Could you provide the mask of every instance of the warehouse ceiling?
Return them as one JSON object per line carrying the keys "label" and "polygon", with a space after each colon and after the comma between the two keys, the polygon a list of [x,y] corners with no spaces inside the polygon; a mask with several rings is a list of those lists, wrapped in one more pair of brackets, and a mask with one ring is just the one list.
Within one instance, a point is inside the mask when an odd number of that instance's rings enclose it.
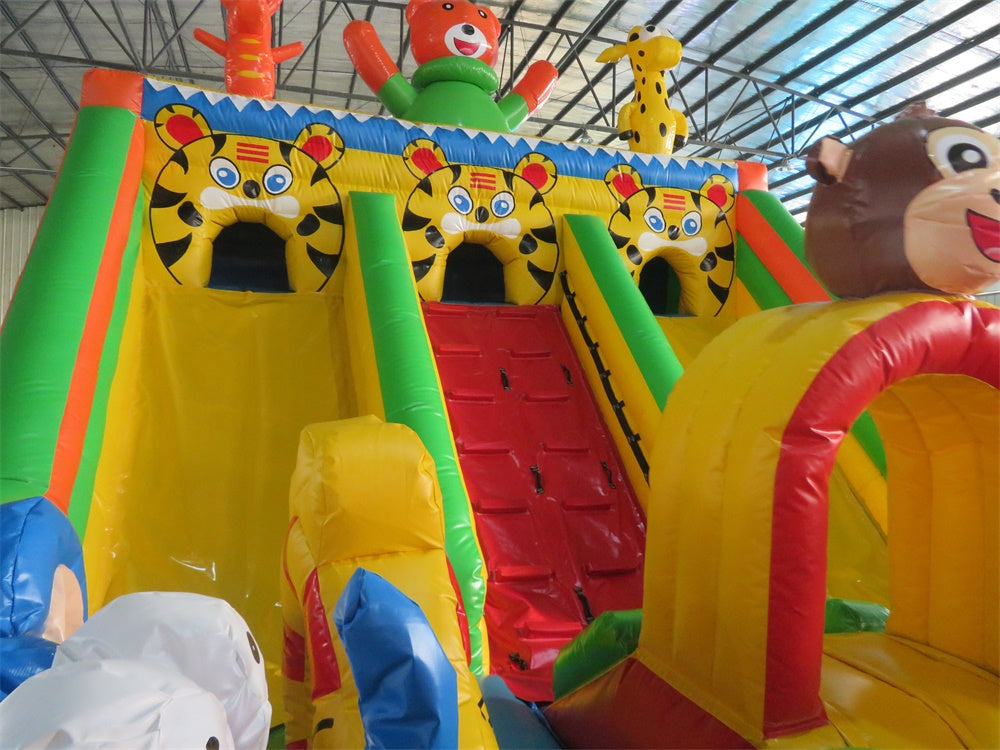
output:
{"label": "warehouse ceiling", "polygon": [[[861,1],[661,0],[509,0],[501,2],[484,1],[504,23],[498,72],[505,92],[533,59],[549,59],[561,73],[552,98],[518,131],[525,135],[618,148],[615,113],[634,96],[633,79],[627,60],[611,65],[595,61],[601,50],[624,41],[632,26],[653,23],[683,42],[684,58],[671,72],[670,103],[688,116],[691,140],[675,154],[686,157],[761,161],[768,166],[771,188],[801,221],[807,206],[813,180],[803,173],[803,154],[811,143],[827,134],[847,141],[898,115],[907,105],[922,100],[941,114],[972,122],[996,135],[1000,132],[1000,78],[997,74],[1000,20],[997,0]],[[225,38],[225,13],[219,0],[0,0],[0,209],[44,205],[51,189],[73,126],[84,71],[95,66],[129,71],[223,91],[223,59],[193,39],[196,27]],[[370,113],[385,112],[354,72],[342,43],[342,30],[351,18],[371,19],[407,77],[415,67],[409,53],[403,1],[286,0],[273,19],[275,45],[301,41],[305,52],[279,67],[275,99]]]}

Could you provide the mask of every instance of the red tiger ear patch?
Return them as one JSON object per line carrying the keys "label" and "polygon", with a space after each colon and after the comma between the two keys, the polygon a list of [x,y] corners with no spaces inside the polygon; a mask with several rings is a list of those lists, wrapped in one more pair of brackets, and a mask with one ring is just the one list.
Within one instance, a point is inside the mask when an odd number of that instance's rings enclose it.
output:
{"label": "red tiger ear patch", "polygon": [[309,137],[301,146],[301,149],[312,157],[317,161],[321,163],[330,156],[333,150],[333,146],[329,139],[322,136],[317,135]]}
{"label": "red tiger ear patch", "polygon": [[429,148],[418,148],[412,153],[411,158],[412,163],[425,174],[429,174],[445,166],[438,158],[434,151]]}
{"label": "red tiger ear patch", "polygon": [[181,114],[174,114],[165,122],[165,127],[169,136],[182,145],[186,145],[191,142],[206,135],[195,119],[187,115]]}
{"label": "red tiger ear patch", "polygon": [[706,194],[710,201],[720,207],[724,206],[728,199],[728,195],[722,184],[713,184],[708,190]]}
{"label": "red tiger ear patch", "polygon": [[550,178],[549,174],[545,168],[540,163],[526,165],[521,173],[522,177],[538,190],[545,186]]}
{"label": "red tiger ear patch", "polygon": [[631,174],[623,173],[618,173],[611,181],[613,188],[624,198],[628,198],[639,190],[639,188]]}

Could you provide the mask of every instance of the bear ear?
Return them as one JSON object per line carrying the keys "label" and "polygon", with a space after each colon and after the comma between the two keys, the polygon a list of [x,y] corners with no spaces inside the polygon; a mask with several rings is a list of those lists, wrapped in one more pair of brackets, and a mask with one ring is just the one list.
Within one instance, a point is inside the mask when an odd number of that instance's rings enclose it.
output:
{"label": "bear ear", "polygon": [[619,164],[609,169],[604,178],[606,185],[614,198],[619,202],[623,202],[643,188],[642,180],[637,170],[628,164]]}
{"label": "bear ear", "polygon": [[411,23],[414,15],[423,7],[438,1],[439,0],[410,0],[406,8],[405,16],[407,23]]}
{"label": "bear ear", "polygon": [[441,147],[432,140],[420,138],[413,141],[406,146],[402,154],[404,162],[411,173],[420,180],[427,175],[448,165],[448,162]]}
{"label": "bear ear", "polygon": [[551,159],[539,153],[531,152],[521,159],[514,168],[514,173],[531,183],[539,193],[544,194],[550,191],[554,185],[556,178],[556,166]]}
{"label": "bear ear", "polygon": [[731,181],[723,175],[719,174],[714,174],[704,183],[700,190],[701,194],[707,197],[710,201],[716,205],[724,212],[730,211],[735,202],[735,193],[733,185]]}
{"label": "bear ear", "polygon": [[828,185],[836,183],[842,179],[846,171],[853,152],[847,145],[832,137],[824,137],[810,147],[806,156],[806,171],[820,183]]}
{"label": "bear ear", "polygon": [[313,123],[306,126],[296,138],[295,146],[304,151],[317,161],[324,169],[328,169],[338,162],[344,154],[345,148],[342,138],[337,131],[328,125],[321,123]]}
{"label": "bear ear", "polygon": [[173,150],[178,150],[194,140],[212,134],[212,130],[204,116],[191,106],[182,104],[171,104],[160,109],[156,114],[154,120],[155,131],[161,140]]}

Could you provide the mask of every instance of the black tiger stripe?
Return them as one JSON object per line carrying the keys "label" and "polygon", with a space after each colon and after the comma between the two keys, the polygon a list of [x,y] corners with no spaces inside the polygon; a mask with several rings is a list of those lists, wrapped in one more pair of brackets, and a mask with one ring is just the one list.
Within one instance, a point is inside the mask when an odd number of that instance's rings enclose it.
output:
{"label": "black tiger stripe", "polygon": [[616,233],[609,229],[609,234],[612,240],[616,247],[620,250],[625,247],[631,239],[627,236],[620,235]]}
{"label": "black tiger stripe", "polygon": [[213,143],[213,147],[212,155],[214,156],[219,153],[228,141],[228,136],[224,134],[212,134],[210,137]]}
{"label": "black tiger stripe", "polygon": [[717,255],[722,259],[726,261],[734,261],[735,257],[735,246],[732,242],[726,245],[718,246],[715,250]]}
{"label": "black tiger stripe", "polygon": [[445,246],[445,242],[444,238],[437,227],[432,225],[427,228],[424,233],[426,241],[432,246],[439,249]]}
{"label": "black tiger stripe", "polygon": [[178,166],[186,176],[188,172],[190,164],[187,155],[185,151],[182,150],[177,152],[171,157],[170,161]]}
{"label": "black tiger stripe", "polygon": [[718,284],[709,277],[707,280],[709,288],[720,304],[724,303],[728,297],[729,291],[729,287],[725,287]]}
{"label": "black tiger stripe", "polygon": [[554,223],[546,226],[533,229],[531,233],[540,240],[544,242],[552,243],[556,243],[556,231]]}
{"label": "black tiger stripe", "polygon": [[154,186],[150,200],[150,205],[151,209],[169,208],[178,204],[188,196],[188,192],[176,192],[168,189],[158,183]]}
{"label": "black tiger stripe", "polygon": [[435,255],[431,255],[425,259],[411,262],[415,279],[418,282],[429,272],[435,261]]}
{"label": "black tiger stripe", "polygon": [[530,233],[523,236],[518,246],[520,253],[526,255],[534,253],[538,247],[538,242]]}
{"label": "black tiger stripe", "polygon": [[702,260],[699,266],[700,270],[707,273],[714,269],[718,264],[718,258],[714,252],[709,252]]}
{"label": "black tiger stripe", "polygon": [[320,220],[313,214],[308,214],[300,221],[296,227],[296,231],[299,236],[308,236],[314,234],[321,226]]}
{"label": "black tiger stripe", "polygon": [[308,257],[315,267],[327,278],[331,276],[335,269],[340,258],[340,253],[331,254],[322,252],[310,244],[306,242],[306,249]]}
{"label": "black tiger stripe", "polygon": [[633,244],[629,244],[626,250],[626,253],[628,260],[637,266],[641,264],[642,260],[642,255],[638,248]]}
{"label": "black tiger stripe", "polygon": [[343,205],[339,201],[335,203],[318,206],[314,206],[313,210],[317,216],[325,222],[338,225],[342,225],[344,221]]}
{"label": "black tiger stripe", "polygon": [[157,252],[164,265],[168,268],[180,259],[184,255],[191,243],[192,239],[192,234],[188,234],[182,238],[177,240],[162,242],[158,242],[155,244]]}
{"label": "black tiger stripe", "polygon": [[179,208],[177,213],[179,218],[186,224],[193,227],[200,227],[204,222],[203,217],[191,201],[185,201]]}
{"label": "black tiger stripe", "polygon": [[551,287],[555,273],[554,271],[545,271],[528,260],[527,267],[529,273],[533,279],[543,290],[547,290]]}
{"label": "black tiger stripe", "polygon": [[402,227],[403,231],[416,231],[422,229],[430,223],[431,219],[426,217],[421,216],[413,212],[407,207],[404,211],[402,222]]}

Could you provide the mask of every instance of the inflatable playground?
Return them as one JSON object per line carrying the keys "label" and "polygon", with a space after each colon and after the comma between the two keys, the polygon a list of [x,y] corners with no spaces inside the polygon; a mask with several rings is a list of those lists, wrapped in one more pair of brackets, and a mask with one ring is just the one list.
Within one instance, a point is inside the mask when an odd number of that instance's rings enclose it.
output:
{"label": "inflatable playground", "polygon": [[[818,182],[805,232],[768,190],[763,164],[705,160],[536,139],[510,133],[552,90],[540,68],[489,118],[475,101],[470,122],[428,123],[436,103],[360,64],[359,70],[402,114],[380,117],[273,100],[259,92],[221,93],[119,71],[90,70],[66,158],[2,332],[3,632],[5,671],[0,717],[36,679],[60,686],[73,641],[115,602],[154,591],[224,600],[246,624],[230,625],[244,663],[267,677],[255,723],[281,729],[288,747],[997,747],[1000,736],[1000,310],[969,295],[1000,280],[999,143],[978,128],[927,114],[901,119],[847,146],[827,139],[809,154]],[[912,193],[883,201],[884,145],[898,167],[913,150]],[[449,70],[418,60],[437,96],[456,102]],[[139,618],[148,634],[172,609],[140,605],[118,619]],[[239,734],[228,712],[232,746],[263,746],[265,731]],[[180,629],[192,649],[213,642]],[[367,29],[344,43],[371,47]]]}

